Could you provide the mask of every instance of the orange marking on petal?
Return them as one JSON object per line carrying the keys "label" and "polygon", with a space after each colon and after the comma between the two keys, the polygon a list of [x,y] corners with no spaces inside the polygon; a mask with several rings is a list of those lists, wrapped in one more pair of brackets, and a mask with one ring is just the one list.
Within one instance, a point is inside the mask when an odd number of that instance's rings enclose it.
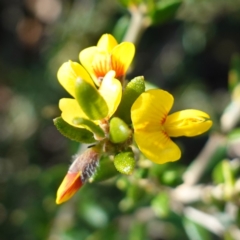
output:
{"label": "orange marking on petal", "polygon": [[162,126],[165,122],[167,117],[167,114],[165,114],[160,121],[160,123]]}
{"label": "orange marking on petal", "polygon": [[57,192],[57,196],[56,203],[59,204],[60,204],[70,199],[77,191],[83,184],[81,180],[80,173],[72,173],[68,172],[62,182]]}
{"label": "orange marking on petal", "polygon": [[114,58],[115,57],[111,56],[111,61],[112,71],[113,69],[116,73],[116,77],[121,77],[125,75],[124,69],[124,65],[119,60]]}
{"label": "orange marking on petal", "polygon": [[96,55],[92,64],[92,67],[97,78],[99,78],[104,77],[107,73],[108,72],[112,69],[111,65],[111,61],[110,56],[109,54],[105,54],[101,55]]}

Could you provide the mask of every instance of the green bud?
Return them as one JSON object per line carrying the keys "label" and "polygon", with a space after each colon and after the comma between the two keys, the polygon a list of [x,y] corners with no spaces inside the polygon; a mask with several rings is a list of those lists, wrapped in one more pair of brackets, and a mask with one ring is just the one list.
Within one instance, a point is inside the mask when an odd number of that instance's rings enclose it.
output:
{"label": "green bud", "polygon": [[96,88],[91,85],[82,79],[81,78],[77,78],[75,87],[76,99],[84,112],[91,120],[98,120],[102,119],[106,117],[108,113],[108,107],[105,101],[101,95],[99,93]]}
{"label": "green bud", "polygon": [[139,76],[130,81],[127,85],[123,93],[121,102],[119,106],[115,115],[119,117],[125,121],[127,123],[131,123],[131,117],[130,113],[131,107],[132,105],[139,96],[139,95],[145,91],[145,85],[144,78],[141,76]]}
{"label": "green bud", "polygon": [[83,143],[92,143],[96,142],[96,141],[93,136],[93,133],[83,128],[78,128],[71,125],[66,122],[61,118],[63,117],[58,117],[53,120],[54,122],[54,124],[60,133],[71,140]]}
{"label": "green bud", "polygon": [[122,152],[118,154],[117,154],[114,159],[114,164],[116,168],[120,173],[129,175],[132,174],[133,171],[135,167],[135,161],[133,152]]}
{"label": "green bud", "polygon": [[93,122],[87,119],[81,118],[77,118],[73,119],[73,121],[74,124],[82,126],[92,132],[97,136],[100,137],[104,137],[105,135],[102,129]]}
{"label": "green bud", "polygon": [[110,120],[110,128],[109,133],[110,141],[114,143],[120,143],[124,142],[130,137],[131,133],[131,131],[126,123],[121,119],[117,117],[115,117]]}

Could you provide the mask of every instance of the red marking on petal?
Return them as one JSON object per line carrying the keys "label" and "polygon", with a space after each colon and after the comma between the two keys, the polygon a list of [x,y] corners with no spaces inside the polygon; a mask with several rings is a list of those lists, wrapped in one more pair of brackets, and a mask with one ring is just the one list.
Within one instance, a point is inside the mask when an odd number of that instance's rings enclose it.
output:
{"label": "red marking on petal", "polygon": [[116,59],[112,56],[111,57],[111,61],[112,71],[113,69],[116,73],[116,77],[118,78],[121,77],[125,75],[124,69],[124,65],[123,64],[120,60]]}
{"label": "red marking on petal", "polygon": [[101,78],[105,76],[107,72],[110,72],[108,71],[112,70],[111,64],[110,55],[107,54],[102,56],[97,55],[97,56],[94,60],[92,66],[95,74],[97,78]]}
{"label": "red marking on petal", "polygon": [[57,198],[56,200],[57,204],[59,204],[68,200],[72,197],[83,184],[81,180],[80,173],[70,173],[68,172],[61,184],[58,190],[57,194]]}
{"label": "red marking on petal", "polygon": [[165,122],[167,117],[167,115],[166,113],[160,121],[160,123],[162,126]]}

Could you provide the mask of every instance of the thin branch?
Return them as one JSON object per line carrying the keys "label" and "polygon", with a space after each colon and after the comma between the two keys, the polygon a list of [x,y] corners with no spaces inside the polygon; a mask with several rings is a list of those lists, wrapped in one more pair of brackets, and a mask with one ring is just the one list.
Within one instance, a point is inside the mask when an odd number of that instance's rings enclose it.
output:
{"label": "thin branch", "polygon": [[211,134],[209,138],[203,149],[191,165],[184,174],[183,176],[184,184],[189,185],[194,185],[198,182],[205,170],[211,160],[211,158],[217,149],[218,147],[226,145],[226,139],[223,135],[217,134]]}

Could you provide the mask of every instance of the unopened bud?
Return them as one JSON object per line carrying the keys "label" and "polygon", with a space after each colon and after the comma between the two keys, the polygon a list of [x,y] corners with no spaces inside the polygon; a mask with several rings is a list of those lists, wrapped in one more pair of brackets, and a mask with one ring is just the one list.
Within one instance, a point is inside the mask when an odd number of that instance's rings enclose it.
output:
{"label": "unopened bud", "polygon": [[81,187],[95,172],[98,165],[99,156],[99,152],[96,147],[95,149],[94,147],[87,150],[82,154],[76,157],[69,169],[57,192],[57,196],[56,201],[57,204],[60,204],[70,199]]}

